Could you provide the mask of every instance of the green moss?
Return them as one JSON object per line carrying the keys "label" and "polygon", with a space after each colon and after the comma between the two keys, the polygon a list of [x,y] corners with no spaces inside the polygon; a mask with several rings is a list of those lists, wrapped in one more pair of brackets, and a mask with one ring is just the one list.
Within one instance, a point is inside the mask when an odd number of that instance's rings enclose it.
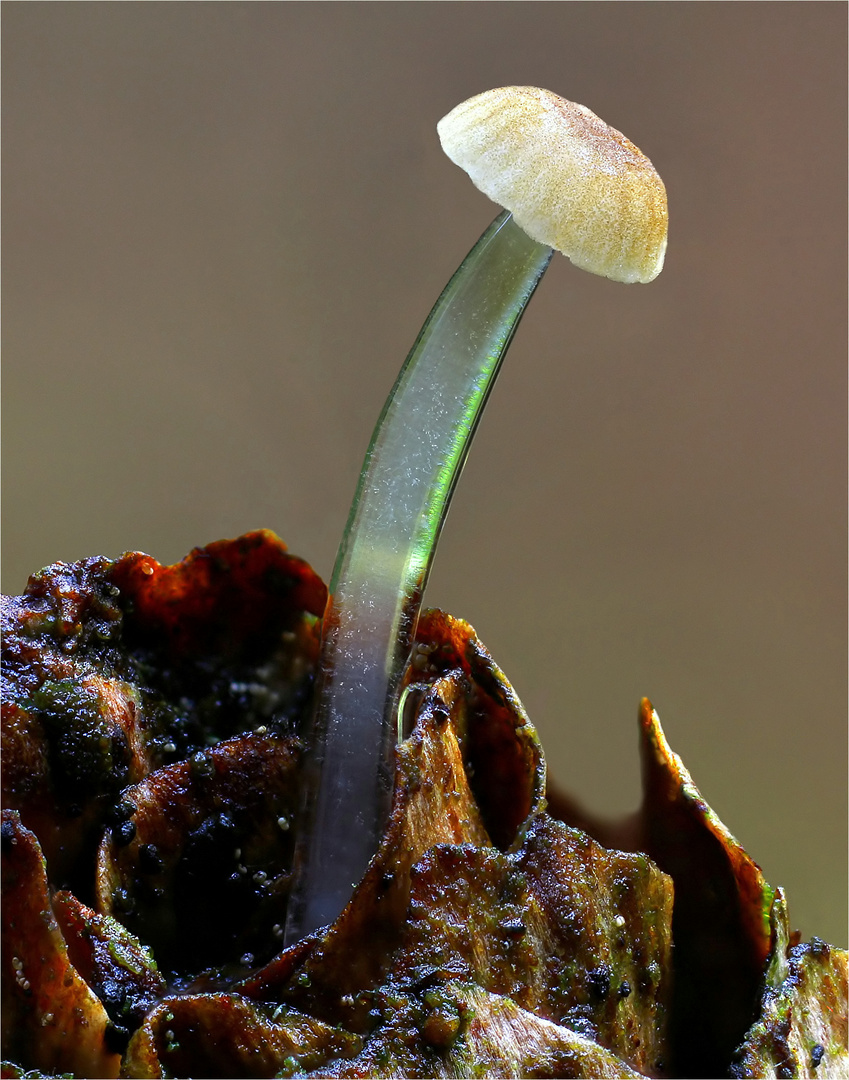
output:
{"label": "green moss", "polygon": [[59,794],[69,801],[86,802],[92,795],[119,791],[129,780],[130,748],[125,732],[109,715],[107,702],[96,693],[74,681],[46,680],[32,695],[32,707],[38,715],[48,739],[50,764],[54,783]]}

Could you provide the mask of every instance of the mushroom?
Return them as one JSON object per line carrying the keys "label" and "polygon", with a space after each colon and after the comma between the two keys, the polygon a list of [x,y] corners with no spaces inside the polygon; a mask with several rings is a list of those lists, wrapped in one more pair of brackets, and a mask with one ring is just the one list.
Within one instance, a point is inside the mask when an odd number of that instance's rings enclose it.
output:
{"label": "mushroom", "polygon": [[624,283],[651,282],[662,270],[666,248],[668,212],[664,184],[648,158],[623,135],[586,108],[541,88],[512,86],[487,91],[460,104],[440,121],[437,128],[444,152],[469,174],[476,186],[497,203],[511,211],[516,222],[535,240],[563,252],[580,268]]}
{"label": "mushroom", "polygon": [[444,149],[483,190],[506,207],[474,246],[437,301],[404,364],[380,416],[370,443],[331,580],[305,768],[305,794],[286,930],[287,945],[337,919],[375,852],[391,804],[393,746],[403,735],[398,691],[409,659],[422,598],[442,524],[484,406],[519,320],[557,247],[578,266],[621,281],[649,281],[661,271],[666,241],[666,199],[662,182],[647,158],[620,134],[583,107],[536,88],[509,87],[486,92],[457,107],[437,126]]}

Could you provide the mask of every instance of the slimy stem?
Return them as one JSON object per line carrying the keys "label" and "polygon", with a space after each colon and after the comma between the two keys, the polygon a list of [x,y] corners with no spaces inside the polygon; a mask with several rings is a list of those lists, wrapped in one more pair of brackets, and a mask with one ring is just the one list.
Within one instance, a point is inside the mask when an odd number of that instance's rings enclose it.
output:
{"label": "slimy stem", "polygon": [[287,945],[338,917],[376,850],[387,819],[392,793],[392,759],[400,683],[409,658],[423,594],[442,524],[481,414],[517,324],[551,258],[552,250],[530,239],[505,211],[489,227],[449,282],[426,321],[400,373],[373,433],[333,573],[324,624],[312,728],[307,737],[306,799],[286,928]]}

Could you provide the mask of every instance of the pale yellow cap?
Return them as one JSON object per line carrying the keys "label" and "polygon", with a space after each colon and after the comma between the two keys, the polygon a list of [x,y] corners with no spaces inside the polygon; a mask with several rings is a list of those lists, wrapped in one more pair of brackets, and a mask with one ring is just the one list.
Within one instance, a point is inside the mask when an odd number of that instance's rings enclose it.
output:
{"label": "pale yellow cap", "polygon": [[621,282],[650,282],[662,271],[666,247],[668,215],[665,186],[650,160],[631,142],[588,109],[541,88],[512,86],[490,90],[461,103],[438,123],[438,133],[445,153],[469,174],[475,185],[495,202],[511,211],[517,223],[535,240],[563,252],[578,267]]}

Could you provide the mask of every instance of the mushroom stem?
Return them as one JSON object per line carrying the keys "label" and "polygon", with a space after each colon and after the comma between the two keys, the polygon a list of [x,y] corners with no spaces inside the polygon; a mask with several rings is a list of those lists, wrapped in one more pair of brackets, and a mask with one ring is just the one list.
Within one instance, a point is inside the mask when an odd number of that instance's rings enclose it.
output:
{"label": "mushroom stem", "polygon": [[386,402],[369,446],[333,573],[323,625],[321,656],[305,769],[305,802],[286,927],[287,945],[337,918],[377,849],[391,804],[393,747],[397,737],[399,688],[412,648],[421,601],[444,518],[484,406],[518,322],[552,256],[552,249],[531,239],[504,211],[482,236],[451,279],[427,319]]}

